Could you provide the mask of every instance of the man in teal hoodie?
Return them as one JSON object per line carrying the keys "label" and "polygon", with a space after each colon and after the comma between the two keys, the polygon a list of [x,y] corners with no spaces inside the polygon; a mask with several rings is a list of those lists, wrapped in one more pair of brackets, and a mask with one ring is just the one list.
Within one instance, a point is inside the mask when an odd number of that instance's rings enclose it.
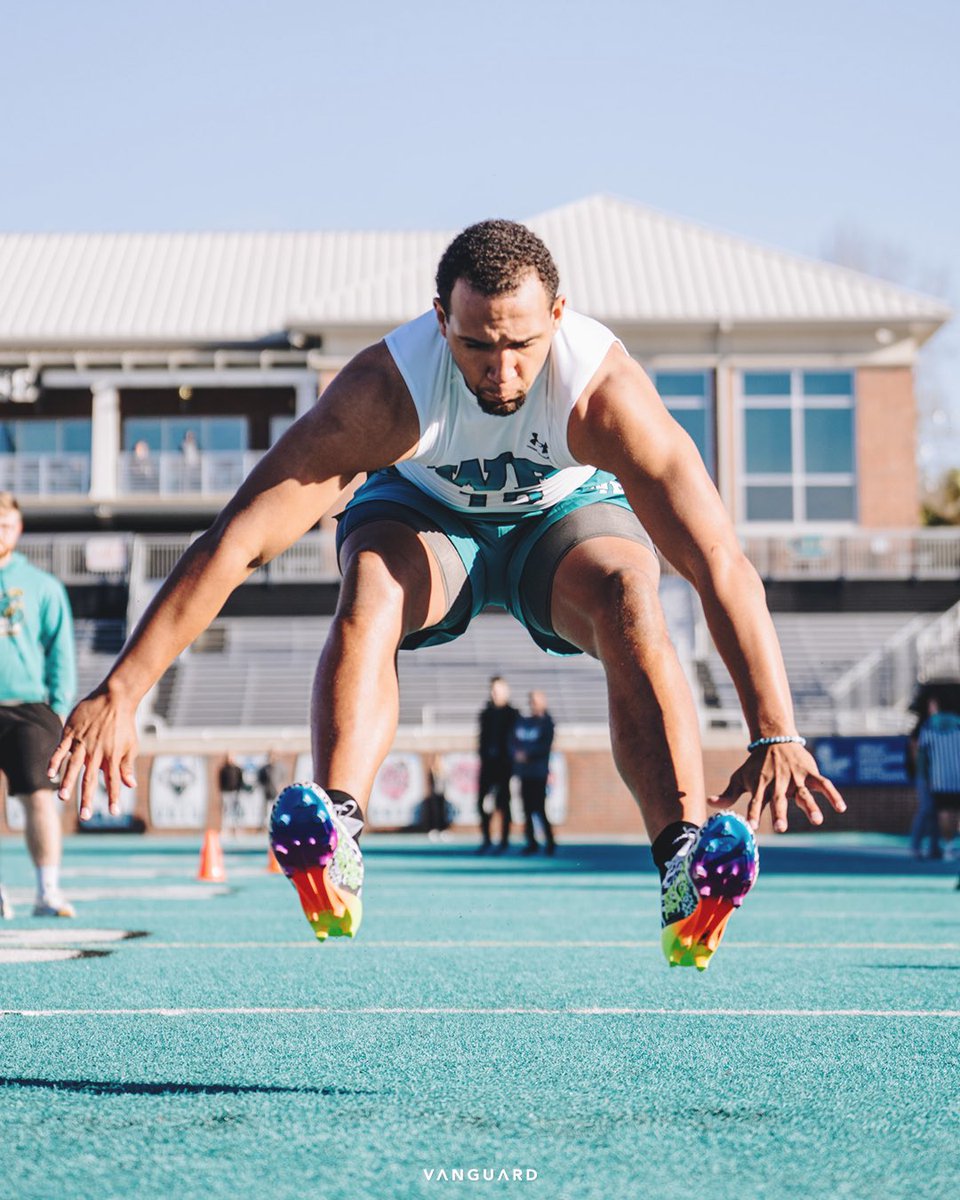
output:
{"label": "man in teal hoodie", "polygon": [[[8,791],[22,800],[26,818],[26,842],[37,872],[37,896],[33,915],[51,917],[74,917],[75,911],[61,894],[59,877],[62,852],[60,814],[46,765],[61,736],[63,720],[75,699],[76,677],[72,615],[66,590],[55,577],[37,568],[15,549],[23,529],[22,516],[16,500],[10,493],[0,492],[0,768],[6,776]],[[7,904],[4,916],[12,915]]]}

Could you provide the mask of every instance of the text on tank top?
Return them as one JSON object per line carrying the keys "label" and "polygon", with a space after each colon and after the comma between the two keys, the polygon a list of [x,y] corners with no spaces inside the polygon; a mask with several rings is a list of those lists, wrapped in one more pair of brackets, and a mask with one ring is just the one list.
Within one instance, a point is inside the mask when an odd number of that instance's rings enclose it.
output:
{"label": "text on tank top", "polygon": [[576,462],[567,445],[567,426],[572,409],[617,338],[601,324],[567,309],[553,338],[548,359],[519,410],[507,417],[485,414],[466,385],[432,311],[389,333],[384,341],[406,383],[420,419],[420,439],[413,456],[396,464],[396,471],[422,489],[453,508],[486,514],[531,512],[550,507],[572,493],[594,474],[595,467]]}

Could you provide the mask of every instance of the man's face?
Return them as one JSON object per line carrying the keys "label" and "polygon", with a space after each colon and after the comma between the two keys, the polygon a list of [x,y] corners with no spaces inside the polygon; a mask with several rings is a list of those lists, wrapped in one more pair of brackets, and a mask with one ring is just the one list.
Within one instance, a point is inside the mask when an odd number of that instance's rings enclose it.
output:
{"label": "man's face", "polygon": [[14,510],[0,512],[0,558],[5,557],[13,551],[16,546],[23,529],[21,514]]}
{"label": "man's face", "polygon": [[462,279],[455,283],[451,296],[449,313],[444,312],[438,299],[434,304],[441,330],[467,386],[484,412],[490,415],[509,416],[520,408],[548,357],[552,338],[560,323],[565,302],[561,296],[551,303],[537,272],[530,270],[515,291],[496,297],[483,296]]}
{"label": "man's face", "polygon": [[506,705],[509,701],[510,697],[510,691],[509,686],[502,678],[491,682],[490,693],[490,697],[493,704],[498,707]]}

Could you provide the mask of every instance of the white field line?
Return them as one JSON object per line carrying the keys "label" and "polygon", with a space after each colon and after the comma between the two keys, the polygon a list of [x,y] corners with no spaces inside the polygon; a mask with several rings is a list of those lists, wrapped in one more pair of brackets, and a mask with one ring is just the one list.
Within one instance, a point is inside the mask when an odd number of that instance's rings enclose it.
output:
{"label": "white field line", "polygon": [[64,961],[82,957],[83,951],[75,949],[53,948],[1,948],[0,953],[0,966],[10,963],[32,963]]}
{"label": "white field line", "polygon": [[[0,929],[0,947],[24,947],[28,948],[84,946],[131,940],[141,949],[171,951],[217,949],[226,950],[274,950],[279,949],[316,950],[317,939],[257,941],[159,941],[125,930],[69,928],[57,929],[48,928],[36,930]],[[612,949],[635,950],[660,946],[659,940],[485,939],[462,940],[430,939],[381,940],[361,941],[361,949],[544,949]],[[931,943],[878,941],[816,942],[769,940],[727,941],[726,950],[787,949],[817,951],[834,950],[929,951],[960,952],[960,942]]]}
{"label": "white field line", "polygon": [[907,1009],[770,1009],[630,1007],[577,1007],[555,1008],[525,1007],[396,1007],[374,1006],[352,1008],[305,1006],[301,1007],[211,1007],[96,1009],[0,1009],[0,1017],[51,1018],[76,1017],[195,1017],[305,1015],[314,1016],[484,1016],[499,1017],[522,1016],[658,1016],[681,1017],[778,1017],[813,1018],[836,1017],[903,1019],[960,1019],[960,1009],[935,1010]]}
{"label": "white field line", "polygon": [[70,928],[64,929],[45,928],[34,930],[0,930],[0,948],[7,946],[27,946],[34,947],[51,946],[55,947],[96,944],[117,942],[129,939],[133,936],[132,931],[114,929]]}
{"label": "white field line", "polygon": [[[373,940],[360,943],[360,949],[425,949],[434,950],[457,949],[613,949],[634,950],[658,947],[661,942],[652,940],[608,941],[531,940],[519,941],[495,940],[454,941],[438,940]],[[952,952],[960,951],[960,943],[874,942],[789,942],[774,940],[730,942],[725,944],[725,950],[758,950],[843,951],[850,950]],[[161,942],[139,937],[134,944],[141,950],[176,951],[209,950],[317,950],[316,939],[289,941],[239,941]],[[105,936],[101,935],[81,936],[71,933],[50,930],[34,932],[0,931],[0,947],[46,947],[85,946],[124,939],[126,935]]]}
{"label": "white field line", "polygon": [[[81,887],[68,889],[68,896],[71,901],[88,902],[110,900],[146,900],[153,903],[167,901],[207,901],[215,897],[230,895],[230,886],[205,882],[167,884],[152,886]],[[32,903],[34,892],[28,888],[13,887],[8,890],[12,902],[23,904]]]}
{"label": "white field line", "polygon": [[[624,940],[614,941],[558,940],[368,940],[358,944],[362,948],[487,949],[547,949],[558,948],[634,950],[660,946],[660,940]],[[929,943],[905,942],[790,942],[772,940],[725,942],[725,949],[751,949],[846,950],[858,949],[877,950],[960,951],[960,942]],[[164,942],[141,939],[136,943],[139,948],[158,950],[203,949],[315,949],[317,944],[315,939],[293,941],[205,942]]]}

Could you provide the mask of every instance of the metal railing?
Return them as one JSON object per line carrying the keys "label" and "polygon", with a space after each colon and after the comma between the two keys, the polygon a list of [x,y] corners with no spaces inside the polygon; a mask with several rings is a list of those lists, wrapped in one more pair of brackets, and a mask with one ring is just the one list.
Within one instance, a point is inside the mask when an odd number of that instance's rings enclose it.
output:
{"label": "metal railing", "polygon": [[936,678],[960,678],[960,601],[946,612],[926,626],[917,640],[918,662],[918,680],[923,683]]}
{"label": "metal railing", "polygon": [[[340,578],[336,560],[335,535],[334,531],[322,530],[308,533],[265,566],[254,572],[246,583],[291,582],[329,582]],[[166,578],[178,560],[197,535],[176,536],[156,535],[137,535],[135,542],[142,557],[138,568],[146,582],[160,582]]]}
{"label": "metal railing", "polygon": [[920,640],[931,622],[929,616],[918,616],[909,622],[892,638],[839,677],[828,689],[835,716],[835,733],[898,731],[906,719],[906,710],[918,681]]}
{"label": "metal railing", "polygon": [[809,532],[793,535],[759,535],[743,529],[739,531],[744,550],[763,578],[775,580],[830,579],[960,579],[960,528],[866,530],[853,533]]}
{"label": "metal railing", "polygon": [[154,453],[142,457],[133,452],[124,452],[119,456],[118,471],[118,491],[122,495],[230,494],[237,488],[262,455],[264,451],[199,451],[191,456],[179,451]]}
{"label": "metal railing", "polygon": [[9,491],[19,495],[85,495],[89,492],[91,459],[87,453],[48,454],[17,453],[0,455],[0,490]]}
{"label": "metal railing", "polygon": [[55,537],[39,534],[23,534],[17,548],[34,565],[54,575],[65,584],[87,584],[105,581],[115,583],[123,582],[127,578],[132,538],[129,534],[78,535],[59,534]]}

